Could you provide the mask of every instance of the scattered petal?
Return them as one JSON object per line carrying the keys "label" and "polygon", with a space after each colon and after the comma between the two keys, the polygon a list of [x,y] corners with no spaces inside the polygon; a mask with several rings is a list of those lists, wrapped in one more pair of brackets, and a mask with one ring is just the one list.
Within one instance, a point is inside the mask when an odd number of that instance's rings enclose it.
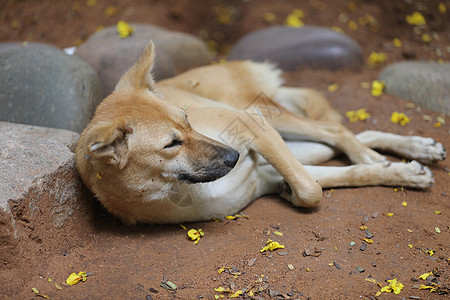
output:
{"label": "scattered petal", "polygon": [[242,290],[239,290],[237,291],[233,294],[228,297],[230,298],[236,298],[238,297],[243,293]]}
{"label": "scattered petal", "polygon": [[283,236],[283,233],[278,231],[274,231],[273,233],[278,236]]}
{"label": "scattered petal", "polygon": [[402,202],[402,206],[407,207],[407,203],[408,202],[404,201]]}
{"label": "scattered petal", "polygon": [[396,278],[394,279],[386,281],[390,284],[389,285],[381,288],[381,292],[391,292],[395,294],[399,294],[403,288],[405,286],[401,283],[396,281],[398,280]]}
{"label": "scattered petal", "polygon": [[287,16],[286,21],[286,25],[292,27],[300,27],[304,26],[304,24],[302,20],[300,19],[304,17],[304,14],[302,10],[298,9],[294,9],[292,13]]}
{"label": "scattered petal", "polygon": [[385,82],[376,80],[375,79],[372,83],[372,86],[371,93],[374,97],[378,97],[378,96],[382,95],[385,87]]}
{"label": "scattered petal", "polygon": [[367,60],[367,63],[369,67],[375,67],[380,65],[386,61],[387,60],[387,56],[386,54],[382,52],[378,52],[372,51],[369,56]]}
{"label": "scattered petal", "polygon": [[413,248],[413,245],[412,244],[408,244],[409,249],[410,248]]}
{"label": "scattered petal", "polygon": [[431,272],[427,273],[425,273],[419,276],[419,279],[425,280],[430,276],[434,274]]}
{"label": "scattered petal", "polygon": [[365,109],[363,108],[360,109],[356,111],[347,111],[345,114],[349,121],[353,123],[358,121],[362,121],[367,119],[370,118],[370,113],[367,113]]}
{"label": "scattered petal", "polygon": [[200,238],[204,236],[204,233],[202,229],[197,229],[199,230],[193,229],[192,229],[188,231],[187,234],[195,244],[199,244],[198,243],[200,239]]}
{"label": "scattered petal", "polygon": [[118,11],[117,7],[113,6],[108,6],[104,11],[104,15],[108,17],[116,15]]}
{"label": "scattered petal", "polygon": [[410,122],[410,121],[409,117],[404,114],[405,113],[393,112],[390,119],[392,123],[397,124],[401,124],[399,125],[404,126]]}
{"label": "scattered petal", "polygon": [[86,272],[81,271],[77,274],[75,273],[71,273],[66,281],[66,284],[70,285],[74,285],[81,281],[85,282],[87,278],[86,273]]}
{"label": "scattered petal", "polygon": [[441,231],[439,227],[435,227],[436,234],[437,232],[438,234],[442,232]]}
{"label": "scattered petal", "polygon": [[268,239],[267,243],[266,241],[266,246],[261,249],[260,251],[261,253],[268,250],[269,251],[273,251],[277,249],[284,249],[285,247],[285,246],[280,244],[277,242],[275,242],[270,239]]}
{"label": "scattered petal", "polygon": [[338,90],[339,86],[337,83],[333,83],[335,84],[332,84],[328,86],[328,90],[329,92],[333,92],[337,90]]}
{"label": "scattered petal", "polygon": [[362,240],[368,244],[373,244],[373,240],[368,238],[365,238]]}
{"label": "scattered petal", "polygon": [[398,38],[394,38],[393,41],[393,45],[398,48],[402,46],[402,43],[400,39]]}
{"label": "scattered petal", "polygon": [[439,210],[435,211],[435,214],[441,214],[441,211],[437,211]]}
{"label": "scattered petal", "polygon": [[422,14],[421,13],[416,11],[411,14],[406,16],[406,20],[408,24],[413,25],[419,26],[422,25],[426,25],[426,21]]}
{"label": "scattered petal", "polygon": [[355,21],[351,20],[348,22],[348,25],[349,29],[354,30],[356,30],[358,27],[357,23]]}
{"label": "scattered petal", "polygon": [[265,21],[270,23],[275,21],[276,20],[276,16],[272,13],[270,12],[268,12],[264,14],[263,17],[263,18]]}
{"label": "scattered petal", "polygon": [[116,28],[120,38],[125,38],[129,36],[134,32],[135,28],[135,27],[130,25],[126,22],[122,20],[120,20],[117,24]]}
{"label": "scattered petal", "polygon": [[395,214],[393,213],[386,213],[385,215],[389,217],[391,217]]}
{"label": "scattered petal", "polygon": [[446,3],[440,2],[438,6],[438,9],[441,14],[445,14],[447,12],[447,8],[445,4]]}

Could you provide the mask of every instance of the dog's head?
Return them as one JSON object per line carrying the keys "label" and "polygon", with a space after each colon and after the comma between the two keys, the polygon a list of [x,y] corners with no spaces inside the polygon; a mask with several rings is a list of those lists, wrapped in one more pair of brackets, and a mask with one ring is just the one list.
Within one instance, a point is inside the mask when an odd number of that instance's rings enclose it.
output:
{"label": "dog's head", "polygon": [[182,182],[193,183],[213,181],[227,174],[236,165],[240,153],[233,149],[196,132],[190,125],[185,111],[159,98],[154,89],[154,84],[151,72],[154,56],[154,45],[150,42],[139,59],[121,79],[117,85],[115,91],[100,104],[91,122],[81,135],[76,150],[77,165],[83,180],[102,202],[103,198],[129,198],[142,191],[148,195],[154,193],[154,200],[164,195],[157,196],[163,187],[172,182]]}

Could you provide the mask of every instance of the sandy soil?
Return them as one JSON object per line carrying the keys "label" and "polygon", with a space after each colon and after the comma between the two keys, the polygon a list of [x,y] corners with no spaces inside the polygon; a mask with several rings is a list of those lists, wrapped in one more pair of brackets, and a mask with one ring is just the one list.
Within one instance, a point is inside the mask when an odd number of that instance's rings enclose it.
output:
{"label": "sandy soil", "polygon": [[[214,299],[214,295],[232,295],[213,290],[221,287],[233,290],[253,289],[256,299],[373,299],[381,287],[364,279],[371,278],[385,286],[387,280],[396,278],[405,286],[399,295],[384,292],[379,299],[408,299],[411,295],[423,299],[446,299],[449,295],[437,295],[447,291],[450,284],[450,229],[449,174],[448,160],[430,166],[435,176],[436,185],[424,191],[385,187],[349,188],[324,191],[323,203],[315,210],[297,209],[275,197],[268,196],[256,201],[244,210],[246,218],[190,224],[184,224],[188,229],[201,227],[206,234],[197,245],[189,240],[184,229],[177,225],[142,225],[126,227],[105,212],[98,204],[94,204],[94,218],[79,225],[78,231],[70,242],[61,242],[58,236],[35,228],[38,239],[30,237],[20,257],[26,267],[19,273],[7,267],[2,267],[3,278],[9,278],[0,286],[0,295],[12,299],[30,299],[40,297],[32,292],[33,287],[53,299]],[[309,25],[338,26],[362,45],[366,57],[373,51],[384,51],[388,57],[387,62],[375,68],[364,67],[360,72],[307,70],[299,70],[285,75],[287,85],[310,87],[323,91],[340,113],[365,107],[372,117],[366,121],[355,123],[343,122],[355,132],[373,129],[408,135],[431,136],[449,149],[450,120],[438,128],[433,126],[441,114],[416,107],[405,100],[386,95],[374,99],[363,83],[373,81],[386,64],[401,60],[448,60],[450,55],[446,49],[450,44],[447,18],[449,13],[441,13],[437,6],[441,2],[450,10],[450,1],[321,1],[196,1],[194,9],[192,1],[98,0],[95,6],[87,6],[87,1],[4,1],[0,3],[0,41],[24,40],[43,41],[63,48],[83,42],[99,26],[111,26],[121,19],[131,22],[150,23],[200,36],[222,55],[242,35],[256,29],[283,23],[287,15],[295,8],[303,9],[305,16],[302,21]],[[429,23],[418,34],[405,21],[405,16],[419,9]],[[418,276],[431,271],[442,286],[437,292],[416,289],[425,282]],[[63,284],[71,272],[88,271],[87,280],[70,287]],[[392,111],[405,112],[412,120],[404,127],[389,121]],[[259,253],[269,238],[279,242],[286,247],[271,253]],[[364,233],[360,226],[366,226],[373,235],[373,242],[362,251]],[[230,24],[219,23],[218,14],[229,14]],[[112,17],[104,14],[109,5],[118,9]],[[332,165],[344,165],[348,162],[344,158],[326,163]],[[369,13],[377,23],[362,25],[359,21],[369,20]],[[398,49],[391,44],[397,36],[403,44]],[[328,92],[328,86],[335,83],[339,85],[338,91]],[[423,32],[432,36],[429,44],[422,41]],[[353,31],[347,24],[353,19],[359,27]],[[268,22],[263,16],[271,12],[276,20]],[[169,290],[166,281],[174,283],[178,289]],[[61,291],[54,286],[55,282],[62,286]]]}

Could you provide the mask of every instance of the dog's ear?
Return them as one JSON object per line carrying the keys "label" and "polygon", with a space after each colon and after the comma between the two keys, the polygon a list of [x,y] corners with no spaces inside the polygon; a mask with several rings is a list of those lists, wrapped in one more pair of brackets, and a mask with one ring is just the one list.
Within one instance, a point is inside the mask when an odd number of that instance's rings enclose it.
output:
{"label": "dog's ear", "polygon": [[147,89],[153,92],[154,90],[154,80],[151,71],[153,66],[155,54],[154,45],[152,41],[150,41],[145,48],[135,64],[124,74],[115,87],[115,91],[126,89],[133,89],[138,90]]}
{"label": "dog's ear", "polygon": [[103,160],[108,164],[113,165],[121,169],[127,164],[129,155],[128,142],[128,135],[133,133],[133,128],[127,124],[124,118],[118,118],[112,122],[96,124],[91,127],[86,133],[86,139],[87,155],[92,159],[99,159]]}

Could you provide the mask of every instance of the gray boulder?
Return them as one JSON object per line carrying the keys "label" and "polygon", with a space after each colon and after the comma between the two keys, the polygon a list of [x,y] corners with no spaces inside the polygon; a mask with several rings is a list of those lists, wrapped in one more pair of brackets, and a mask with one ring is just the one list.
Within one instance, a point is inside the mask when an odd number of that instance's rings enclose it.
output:
{"label": "gray boulder", "polygon": [[4,52],[5,52],[13,50],[19,50],[25,48],[41,48],[39,47],[47,48],[52,47],[55,49],[59,49],[56,47],[54,47],[48,44],[37,42],[0,42],[0,54]]}
{"label": "gray boulder", "polygon": [[269,61],[275,63],[284,70],[288,71],[303,67],[334,70],[345,69],[359,69],[363,63],[363,55],[362,50],[356,41],[345,35],[330,29],[326,28],[311,26],[306,26],[298,28],[283,26],[276,26],[256,31],[248,34],[239,40],[232,48],[229,55],[229,60],[243,60],[247,59],[255,61]]}
{"label": "gray boulder", "polygon": [[0,53],[0,121],[4,121],[65,129],[81,132],[89,122],[97,105],[102,100],[102,92],[99,79],[95,71],[87,63],[76,57],[70,56],[60,50],[50,46],[39,45],[38,47],[33,46],[17,48]]}
{"label": "gray boulder", "polygon": [[79,135],[71,131],[2,122],[0,122],[0,261],[0,268],[9,272],[0,272],[0,286],[5,287],[4,282],[10,282],[12,276],[17,273],[22,274],[17,278],[23,278],[23,274],[29,274],[30,267],[34,271],[33,262],[39,261],[39,248],[35,246],[41,243],[53,253],[64,251],[64,248],[76,245],[84,231],[79,229],[93,221],[93,211],[91,195],[83,185],[76,170],[74,155],[67,147],[76,141]]}
{"label": "gray boulder", "polygon": [[417,104],[428,109],[450,115],[450,63],[441,64],[432,62],[399,62],[387,66],[379,75],[379,80],[384,81],[386,93],[412,101]]}
{"label": "gray boulder", "polygon": [[75,55],[80,57],[92,65],[99,75],[106,95],[112,92],[116,84],[120,78],[136,60],[141,53],[147,43],[151,40],[155,43],[156,51],[156,56],[155,65],[153,72],[156,80],[167,78],[173,76],[179,72],[210,63],[210,56],[206,44],[198,38],[189,34],[171,31],[156,26],[137,24],[130,24],[136,28],[131,35],[125,38],[119,37],[115,26],[108,27],[90,37],[87,41],[77,48]]}

